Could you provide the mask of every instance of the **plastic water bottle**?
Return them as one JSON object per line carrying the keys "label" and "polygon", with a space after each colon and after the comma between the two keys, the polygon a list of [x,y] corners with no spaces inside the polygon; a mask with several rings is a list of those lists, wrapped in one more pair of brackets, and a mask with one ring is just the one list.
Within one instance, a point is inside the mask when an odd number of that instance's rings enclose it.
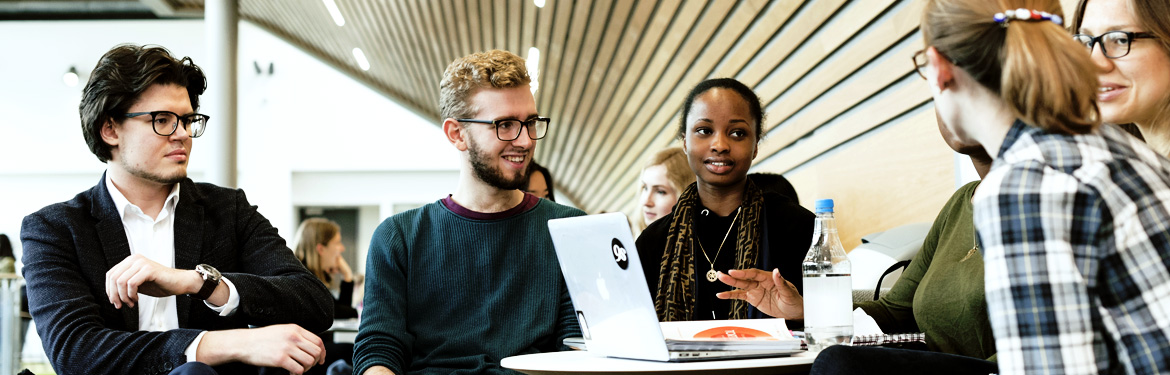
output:
{"label": "plastic water bottle", "polygon": [[812,244],[802,264],[803,274],[804,309],[806,338],[809,352],[817,352],[829,346],[841,344],[851,345],[853,334],[851,265],[839,240],[833,212],[833,199],[822,199],[815,202],[816,217]]}

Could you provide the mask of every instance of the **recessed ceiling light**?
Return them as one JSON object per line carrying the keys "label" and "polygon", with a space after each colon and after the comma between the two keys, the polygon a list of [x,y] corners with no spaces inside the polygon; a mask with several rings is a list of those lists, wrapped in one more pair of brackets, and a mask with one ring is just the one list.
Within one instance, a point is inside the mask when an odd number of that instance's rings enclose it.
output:
{"label": "recessed ceiling light", "polygon": [[332,17],[337,26],[344,26],[345,21],[335,1],[333,0],[323,0],[325,6]]}
{"label": "recessed ceiling light", "polygon": [[535,47],[530,47],[528,51],[528,55],[526,59],[526,65],[531,81],[530,85],[532,93],[535,94],[539,86],[539,72],[540,50]]}
{"label": "recessed ceiling light", "polygon": [[360,48],[353,48],[353,55],[359,66],[363,71],[368,71],[370,68],[370,64],[368,60],[363,52]]}

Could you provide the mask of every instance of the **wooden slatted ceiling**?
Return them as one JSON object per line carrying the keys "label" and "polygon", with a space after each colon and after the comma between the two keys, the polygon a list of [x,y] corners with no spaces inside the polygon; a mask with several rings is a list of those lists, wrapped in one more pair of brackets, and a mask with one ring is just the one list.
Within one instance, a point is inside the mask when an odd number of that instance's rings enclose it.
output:
{"label": "wooden slatted ceiling", "polygon": [[[535,159],[548,167],[556,178],[558,193],[589,212],[612,211],[636,213],[640,169],[645,158],[662,148],[678,144],[675,135],[682,101],[690,87],[707,78],[734,77],[755,88],[767,108],[766,137],[762,142],[754,170],[789,173],[809,179],[819,167],[835,166],[841,158],[820,158],[843,149],[849,140],[886,131],[911,132],[920,139],[929,94],[913,73],[908,57],[922,45],[917,29],[924,2],[888,0],[738,0],[621,0],[599,1],[548,0],[540,9],[530,0],[336,0],[347,24],[336,26],[320,0],[241,0],[241,17],[275,33],[438,124],[438,81],[450,60],[471,53],[500,47],[526,57],[531,46],[540,50],[537,102],[539,112],[554,119],[550,135],[539,144]],[[904,219],[933,216],[949,192],[937,187],[925,193],[937,201]],[[846,191],[797,185],[797,190],[853,196],[864,186]],[[351,51],[355,46],[364,50],[372,66],[367,72],[358,68]],[[857,223],[856,233],[867,233],[900,223],[877,222]]]}
{"label": "wooden slatted ceiling", "polygon": [[[734,77],[754,88],[766,105],[765,133],[753,170],[787,174],[807,207],[817,197],[839,198],[841,238],[848,249],[856,245],[860,236],[910,222],[931,220],[954,188],[953,154],[938,137],[927,87],[914,73],[908,57],[923,46],[917,30],[925,0],[546,0],[544,7],[536,7],[532,0],[334,0],[346,22],[337,27],[322,0],[239,0],[241,18],[268,30],[438,125],[438,83],[447,64],[461,55],[492,49],[505,49],[526,57],[531,46],[540,49],[538,111],[554,120],[551,133],[539,146],[535,158],[555,174],[558,193],[589,212],[620,211],[638,218],[637,192],[643,159],[663,148],[678,144],[675,136],[681,103],[690,87],[707,78]],[[162,16],[197,16],[204,0],[141,0],[172,10]],[[368,71],[358,68],[352,49],[362,48],[371,65]],[[1061,0],[1067,13],[1077,0]]]}
{"label": "wooden slatted ceiling", "polygon": [[[841,45],[872,20],[886,11],[891,2],[885,1],[854,2],[850,8],[841,9],[833,22],[813,30],[799,30],[806,34],[811,35],[793,57],[782,64],[760,83],[754,86],[765,103],[771,103],[793,86],[794,82],[811,78],[808,72],[833,52],[840,52],[848,57],[838,57],[838,61],[857,61],[853,56],[859,48],[838,50]],[[608,185],[593,185],[583,199],[585,206],[616,201],[624,192],[633,191],[637,183],[638,165],[633,163],[640,154],[630,152],[612,168],[622,175],[615,181],[606,181]],[[761,144],[761,158],[775,153],[770,149],[787,147],[792,142],[824,123],[805,122],[805,128],[787,128],[771,134]],[[673,127],[664,127],[658,132],[649,133],[655,137],[651,140],[646,133],[640,143],[649,145],[649,152],[668,146],[674,139]],[[815,90],[800,90],[799,94],[785,98],[789,100],[801,100],[818,96],[830,87],[820,87]],[[769,107],[769,125],[765,125],[765,131],[773,129],[774,125],[787,119],[787,114],[781,113],[779,117]],[[658,119],[675,118],[680,104],[663,103],[674,108],[665,116],[659,116]],[[907,5],[901,11],[920,15],[921,9]],[[685,93],[685,88],[676,92],[674,103],[680,103]],[[825,74],[837,74],[837,71],[821,70]],[[830,3],[817,3],[816,5],[830,7]],[[870,35],[888,35],[893,33],[870,33]],[[753,85],[752,79],[745,79],[745,83]],[[894,35],[891,42],[901,35]],[[869,61],[863,55],[861,61]],[[846,107],[835,109],[841,112]]]}

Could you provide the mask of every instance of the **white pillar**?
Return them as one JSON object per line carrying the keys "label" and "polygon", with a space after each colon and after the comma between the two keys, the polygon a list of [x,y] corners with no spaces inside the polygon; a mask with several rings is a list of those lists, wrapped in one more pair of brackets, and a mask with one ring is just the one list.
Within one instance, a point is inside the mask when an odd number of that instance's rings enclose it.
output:
{"label": "white pillar", "polygon": [[208,78],[209,108],[215,112],[209,114],[211,118],[204,142],[209,153],[203,155],[214,161],[208,165],[204,180],[225,187],[237,187],[237,84],[238,12],[238,0],[208,0],[204,2],[205,36],[208,60],[200,66]]}

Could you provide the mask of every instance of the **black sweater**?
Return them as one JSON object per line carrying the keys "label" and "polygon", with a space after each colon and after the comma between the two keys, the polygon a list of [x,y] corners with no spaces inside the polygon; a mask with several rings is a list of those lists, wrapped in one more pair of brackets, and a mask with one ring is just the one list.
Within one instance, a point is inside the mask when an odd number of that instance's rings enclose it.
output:
{"label": "black sweater", "polygon": [[[781,194],[764,192],[764,213],[761,217],[761,249],[756,268],[764,270],[779,268],[782,277],[791,282],[803,293],[801,263],[811,244],[815,215]],[[718,249],[734,216],[719,217],[712,213],[704,217],[702,205],[691,211],[695,213],[695,229],[708,257],[714,258],[715,270],[725,272],[734,267],[735,237],[729,235],[722,249]],[[695,251],[696,298],[694,320],[703,320],[716,319],[727,319],[731,301],[716,299],[715,293],[733,289],[717,280],[714,284],[706,280],[705,274],[711,267],[701,247],[696,244]],[[656,296],[668,229],[674,216],[673,212],[654,222],[643,231],[636,241],[636,245],[652,296]],[[749,308],[749,318],[769,318],[754,308]],[[787,323],[790,329],[802,329],[802,322],[796,321]],[[738,229],[732,229],[733,235]],[[736,226],[740,225],[737,219]]]}

